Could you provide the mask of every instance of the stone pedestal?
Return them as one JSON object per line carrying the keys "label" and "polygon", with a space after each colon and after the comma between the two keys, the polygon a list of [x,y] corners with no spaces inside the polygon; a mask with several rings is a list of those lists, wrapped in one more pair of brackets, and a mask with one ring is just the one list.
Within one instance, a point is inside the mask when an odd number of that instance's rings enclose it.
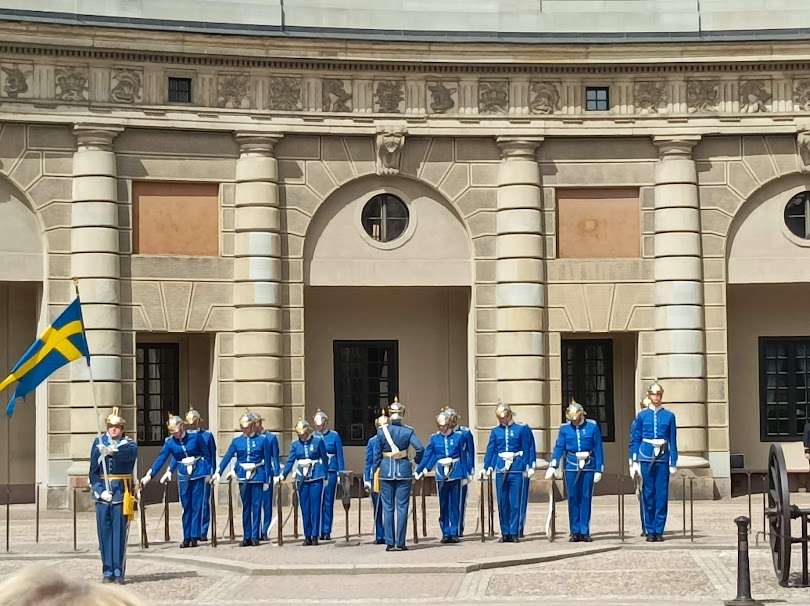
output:
{"label": "stone pedestal", "polygon": [[234,386],[232,415],[225,409],[221,410],[219,442],[228,443],[232,435],[231,430],[238,427],[238,418],[246,407],[263,414],[265,429],[278,433],[283,430],[282,397],[282,377],[281,250],[278,178],[278,165],[274,153],[274,147],[281,137],[254,133],[237,133],[236,138],[240,146],[240,156],[236,166],[235,208],[234,321]]}
{"label": "stone pedestal", "polygon": [[661,156],[655,170],[655,241],[655,342],[657,379],[665,388],[664,405],[676,414],[678,427],[678,446],[681,454],[705,459],[707,448],[705,339],[704,324],[702,252],[696,166],[692,156],[693,148],[699,140],[698,136],[655,137],[654,142]]}
{"label": "stone pedestal", "polygon": [[498,137],[497,142],[503,156],[498,172],[496,291],[496,374],[498,382],[498,398],[512,406],[517,419],[534,428],[537,452],[547,452],[548,415],[542,403],[548,402],[545,325],[546,303],[544,260],[545,247],[542,214],[542,195],[539,166],[535,156],[543,138]]}

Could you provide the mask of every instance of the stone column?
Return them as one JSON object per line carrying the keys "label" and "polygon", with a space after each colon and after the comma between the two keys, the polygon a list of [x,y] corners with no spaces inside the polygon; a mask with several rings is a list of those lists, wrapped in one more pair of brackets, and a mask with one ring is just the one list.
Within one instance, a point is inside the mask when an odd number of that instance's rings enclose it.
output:
{"label": "stone column", "polygon": [[548,401],[545,326],[546,296],[544,262],[544,243],[540,173],[536,155],[543,138],[515,137],[499,137],[497,141],[502,157],[498,172],[496,290],[496,374],[498,382],[498,396],[506,403],[512,404],[518,419],[534,429],[537,452],[547,452],[548,415],[543,405]]}
{"label": "stone column", "polygon": [[700,230],[700,216],[696,166],[692,156],[692,151],[700,136],[678,137],[655,137],[654,142],[659,151],[659,159],[655,171],[654,251],[655,289],[655,344],[657,377],[665,389],[664,403],[677,415],[679,449],[683,466],[705,466],[707,446],[706,413],[706,385],[702,253]]}
{"label": "stone column", "polygon": [[[83,314],[100,416],[104,417],[112,406],[122,406],[122,415],[134,426],[135,414],[132,400],[122,401],[121,379],[122,375],[121,352],[119,232],[116,158],[113,149],[113,140],[123,129],[119,127],[81,124],[73,127],[78,146],[73,159],[73,199],[71,211],[71,252],[72,276],[78,279],[83,310]],[[70,428],[74,438],[71,442],[71,458],[76,462],[66,471],[72,482],[81,484],[87,473],[87,446],[101,425],[93,410],[93,401],[86,365],[76,361],[69,366],[72,378]],[[75,434],[87,434],[85,439],[77,439]]]}
{"label": "stone column", "polygon": [[258,133],[236,133],[236,139],[240,147],[240,155],[236,167],[235,206],[234,325],[234,389],[232,414],[221,411],[220,429],[227,432],[237,427],[238,418],[246,406],[261,413],[265,420],[264,425],[269,431],[278,432],[283,430],[282,401],[282,370],[281,256],[278,166],[273,147],[282,137]]}

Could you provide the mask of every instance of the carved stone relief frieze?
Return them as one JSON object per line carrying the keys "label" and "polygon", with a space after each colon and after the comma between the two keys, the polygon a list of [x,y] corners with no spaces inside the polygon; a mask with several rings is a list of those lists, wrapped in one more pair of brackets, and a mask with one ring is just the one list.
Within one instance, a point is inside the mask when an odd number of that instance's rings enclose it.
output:
{"label": "carved stone relief frieze", "polygon": [[88,66],[60,66],[55,68],[55,96],[58,101],[80,102],[88,100],[89,76],[89,70]]}
{"label": "carved stone relief frieze", "polygon": [[771,82],[764,80],[751,80],[741,82],[739,90],[740,113],[752,113],[769,112],[767,105],[772,98],[771,91]]}
{"label": "carved stone relief frieze", "polygon": [[479,82],[479,112],[482,114],[506,114],[508,110],[509,94],[509,84],[507,80],[483,80]]}
{"label": "carved stone relief frieze", "polygon": [[295,77],[271,77],[269,80],[268,95],[268,109],[272,110],[287,111],[300,111],[302,107],[302,100],[301,96],[302,86],[302,79]]}
{"label": "carved stone relief frieze", "polygon": [[530,86],[531,94],[531,99],[529,104],[529,108],[532,114],[546,115],[556,113],[561,111],[561,87],[560,83],[552,82],[531,82]]}
{"label": "carved stone relief frieze", "polygon": [[457,106],[457,96],[458,86],[456,82],[431,81],[427,81],[427,89],[429,93],[429,107],[433,113],[446,113]]}
{"label": "carved stone relief frieze", "polygon": [[143,96],[143,70],[127,68],[113,70],[111,81],[110,98],[112,102],[117,103],[128,104],[141,103]]}
{"label": "carved stone relief frieze", "polygon": [[33,67],[31,64],[19,63],[3,63],[0,67],[0,96],[11,98],[27,98],[32,97],[32,85],[31,80],[33,72]]}
{"label": "carved stone relief frieze", "polygon": [[221,108],[234,109],[246,109],[250,108],[250,78],[248,74],[219,74],[217,78],[217,106]]}
{"label": "carved stone relief frieze", "polygon": [[796,80],[794,84],[794,108],[800,111],[810,112],[810,80]]}
{"label": "carved stone relief frieze", "polygon": [[382,126],[378,129],[376,138],[377,164],[377,174],[382,175],[394,175],[399,173],[401,157],[405,142],[406,128],[403,126]]}
{"label": "carved stone relief frieze", "polygon": [[352,112],[352,91],[351,80],[335,79],[327,79],[322,80],[322,107],[324,112]]}
{"label": "carved stone relief frieze", "polygon": [[634,98],[635,112],[642,115],[657,114],[666,106],[666,82],[660,81],[641,81],[634,84]]}
{"label": "carved stone relief frieze", "polygon": [[713,113],[718,111],[719,101],[719,81],[715,80],[709,80],[705,81],[697,80],[691,80],[687,82],[687,105],[689,113]]}
{"label": "carved stone relief frieze", "polygon": [[375,81],[374,98],[374,111],[384,113],[403,113],[405,96],[404,89],[404,80],[381,80]]}

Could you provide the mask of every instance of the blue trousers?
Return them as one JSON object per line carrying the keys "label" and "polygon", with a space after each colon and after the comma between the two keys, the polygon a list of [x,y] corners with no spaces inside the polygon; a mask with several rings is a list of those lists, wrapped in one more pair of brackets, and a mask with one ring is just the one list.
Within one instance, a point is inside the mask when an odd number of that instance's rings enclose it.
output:
{"label": "blue trousers", "polygon": [[338,471],[330,471],[328,474],[328,481],[324,489],[323,502],[323,508],[320,532],[321,535],[331,534],[333,519],[336,492],[339,476]]}
{"label": "blue trousers", "polygon": [[463,536],[464,532],[464,527],[466,515],[466,511],[468,490],[468,486],[466,483],[461,489],[461,508],[459,526],[459,536]]}
{"label": "blue trousers", "polygon": [[198,539],[201,535],[201,528],[203,507],[203,503],[205,499],[205,488],[206,482],[204,478],[199,479],[179,481],[178,485],[180,500],[182,508],[182,523],[184,540]]}
{"label": "blue trousers", "polygon": [[405,480],[381,480],[381,493],[385,541],[387,546],[404,547],[406,541],[409,507],[412,485],[412,479]]}
{"label": "blue trousers", "polygon": [[376,541],[380,541],[385,540],[385,535],[383,521],[383,512],[380,494],[372,491],[371,496],[372,505],[374,513],[374,532]]}
{"label": "blue trousers", "polygon": [[268,490],[262,492],[262,513],[261,536],[268,536],[270,525],[272,520],[273,504],[274,486],[271,478]]}
{"label": "blue trousers", "polygon": [[449,481],[437,482],[440,512],[439,521],[443,538],[456,537],[459,535],[459,527],[461,515],[461,491],[462,493],[461,479]]}
{"label": "blue trousers", "polygon": [[97,529],[104,577],[111,578],[119,578],[124,577],[125,567],[126,535],[129,521],[123,514],[123,504],[96,503],[96,509]]}
{"label": "blue trousers", "polygon": [[209,532],[211,519],[211,511],[210,504],[212,487],[207,481],[204,486],[204,497],[202,507],[201,536],[207,536]]}
{"label": "blue trousers", "polygon": [[263,484],[255,482],[250,483],[246,482],[240,482],[239,487],[242,503],[242,514],[243,536],[245,540],[260,539],[260,529],[263,498]]}
{"label": "blue trousers", "polygon": [[644,529],[647,534],[664,534],[668,510],[669,471],[667,462],[659,462],[652,464],[645,462],[641,462],[642,484],[642,497],[644,509],[644,519],[645,525]]}
{"label": "blue trousers", "polygon": [[298,486],[299,496],[299,501],[302,514],[302,519],[304,534],[305,538],[318,538],[320,528],[324,485],[325,481],[320,479],[303,482],[299,482]]}
{"label": "blue trousers", "polygon": [[522,472],[497,472],[496,477],[496,487],[500,528],[502,536],[517,536],[519,532],[521,511],[520,500],[522,493]]}
{"label": "blue trousers", "polygon": [[582,471],[577,479],[577,471],[565,471],[568,501],[569,517],[569,527],[571,535],[589,535],[594,483],[594,472]]}
{"label": "blue trousers", "polygon": [[528,477],[522,477],[521,494],[519,530],[520,535],[524,534],[526,520],[527,516],[530,484]]}

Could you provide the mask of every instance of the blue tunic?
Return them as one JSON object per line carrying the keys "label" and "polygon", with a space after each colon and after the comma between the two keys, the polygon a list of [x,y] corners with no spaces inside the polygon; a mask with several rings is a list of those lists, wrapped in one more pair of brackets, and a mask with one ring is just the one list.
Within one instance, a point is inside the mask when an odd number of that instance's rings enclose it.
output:
{"label": "blue tunic", "polygon": [[[207,442],[197,433],[186,432],[182,438],[178,439],[172,436],[166,438],[161,452],[150,470],[152,476],[156,476],[163,467],[170,456],[177,462],[178,478],[180,482],[203,479],[211,474],[212,468],[210,461],[210,448]],[[194,457],[195,459],[190,476],[185,464],[180,463],[187,457]]]}
{"label": "blue tunic", "polygon": [[[523,423],[512,422],[506,426],[500,424],[492,429],[484,459],[484,468],[496,471],[496,489],[501,532],[504,537],[518,537],[520,533],[522,512],[523,512],[524,474],[536,457],[532,444],[530,429]],[[501,454],[511,453],[511,464]]]}
{"label": "blue tunic", "polygon": [[[327,479],[328,456],[323,439],[317,435],[312,435],[306,441],[296,440],[291,445],[289,455],[281,475],[286,478],[295,467],[295,475],[304,529],[304,536],[308,539],[316,539],[320,535],[323,494],[324,485]],[[304,466],[296,465],[297,461],[312,461],[312,465]]]}
{"label": "blue tunic", "polygon": [[604,460],[602,438],[599,425],[594,420],[587,420],[578,427],[571,423],[565,423],[560,428],[550,464],[551,467],[559,467],[563,462],[563,470],[577,472],[579,468],[579,461],[576,456],[576,452],[585,452],[590,454],[581,471],[586,472],[604,472]]}
{"label": "blue tunic", "polygon": [[342,443],[339,434],[331,429],[327,429],[326,432],[316,434],[321,437],[325,444],[329,461],[328,466],[328,481],[324,488],[323,501],[323,509],[321,517],[321,528],[319,534],[324,537],[331,534],[334,512],[334,507],[338,481],[339,479],[339,472],[345,469]]}
{"label": "blue tunic", "polygon": [[454,461],[450,469],[449,476],[445,477],[444,465],[438,465],[436,472],[436,481],[465,479],[468,474],[467,465],[464,449],[465,440],[460,432],[452,431],[445,436],[438,432],[432,435],[420,464],[417,468],[417,474],[432,470],[437,464],[440,459],[449,458]]}
{"label": "blue tunic", "polygon": [[[219,471],[220,475],[224,474],[225,470],[232,459],[236,457],[235,470],[238,482],[256,483],[261,484],[270,483],[280,468],[277,439],[273,444],[265,435],[254,435],[249,437],[243,434],[234,438],[229,448],[220,462]],[[244,469],[243,464],[253,464],[256,468],[248,479],[248,470]]]}
{"label": "blue tunic", "polygon": [[[124,436],[118,440],[112,440],[107,433],[94,440],[90,455],[90,464],[89,479],[92,489],[92,501],[101,503],[100,494],[108,488],[103,475],[122,475],[131,477],[137,457],[137,444],[128,437]],[[121,480],[110,480],[109,489],[113,496],[112,504],[122,504],[125,490],[125,482]],[[98,447],[99,439],[105,446],[114,445],[118,450],[108,456],[104,457],[103,466],[100,459]]]}

